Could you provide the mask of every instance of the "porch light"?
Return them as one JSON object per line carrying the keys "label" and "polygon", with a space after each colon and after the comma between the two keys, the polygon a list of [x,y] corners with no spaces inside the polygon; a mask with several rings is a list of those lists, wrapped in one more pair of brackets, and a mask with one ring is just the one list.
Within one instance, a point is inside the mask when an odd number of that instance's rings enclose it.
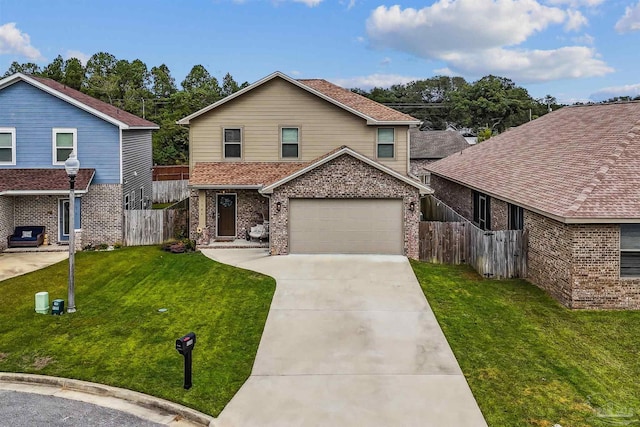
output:
{"label": "porch light", "polygon": [[73,150],[64,164],[66,172],[69,178],[69,263],[68,294],[68,305],[67,312],[72,313],[76,312],[75,299],[74,279],[75,267],[74,257],[75,253],[75,194],[74,190],[76,177],[80,168],[80,163]]}
{"label": "porch light", "polygon": [[279,213],[281,210],[282,203],[281,202],[277,202],[276,205],[276,209]]}
{"label": "porch light", "polygon": [[413,201],[411,202],[410,202],[409,206],[409,210],[413,212],[415,209],[415,202]]}

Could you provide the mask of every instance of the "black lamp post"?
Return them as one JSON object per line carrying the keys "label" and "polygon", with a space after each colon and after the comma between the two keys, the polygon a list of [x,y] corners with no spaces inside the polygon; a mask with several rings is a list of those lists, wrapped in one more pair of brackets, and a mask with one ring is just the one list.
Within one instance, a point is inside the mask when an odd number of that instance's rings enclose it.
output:
{"label": "black lamp post", "polygon": [[75,179],[80,167],[80,163],[73,150],[64,164],[66,172],[69,178],[70,193],[69,198],[69,268],[68,291],[68,305],[67,312],[72,313],[76,312],[75,300],[74,277],[75,261],[74,263],[75,247],[75,196],[74,191],[75,183]]}

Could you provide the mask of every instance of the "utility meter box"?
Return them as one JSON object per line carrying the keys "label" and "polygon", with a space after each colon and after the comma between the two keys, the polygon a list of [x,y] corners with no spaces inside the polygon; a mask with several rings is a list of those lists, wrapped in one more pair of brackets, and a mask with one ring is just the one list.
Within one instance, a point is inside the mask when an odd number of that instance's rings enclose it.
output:
{"label": "utility meter box", "polygon": [[52,303],[52,315],[62,315],[64,312],[64,300],[62,299],[54,299]]}

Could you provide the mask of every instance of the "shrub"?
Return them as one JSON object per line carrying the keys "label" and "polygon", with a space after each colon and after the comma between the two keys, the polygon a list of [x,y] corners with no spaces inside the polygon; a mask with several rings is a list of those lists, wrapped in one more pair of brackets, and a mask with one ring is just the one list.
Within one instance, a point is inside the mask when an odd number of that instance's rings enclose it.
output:
{"label": "shrub", "polygon": [[194,240],[186,239],[169,239],[164,241],[161,245],[161,249],[168,252],[177,253],[191,252],[196,250],[196,244]]}

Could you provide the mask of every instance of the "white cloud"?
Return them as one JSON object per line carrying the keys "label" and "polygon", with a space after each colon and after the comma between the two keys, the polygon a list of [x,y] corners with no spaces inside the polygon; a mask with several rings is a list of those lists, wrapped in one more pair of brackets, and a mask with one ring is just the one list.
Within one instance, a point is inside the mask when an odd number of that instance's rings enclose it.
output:
{"label": "white cloud", "polygon": [[461,55],[452,54],[445,59],[451,68],[459,73],[478,76],[493,74],[506,76],[519,82],[541,82],[569,78],[580,78],[602,76],[615,70],[596,57],[595,51],[591,48],[575,46],[577,47],[564,47],[552,50],[509,50],[500,48],[484,50],[476,53]]}
{"label": "white cloud", "polygon": [[380,63],[380,65],[385,66],[389,65],[392,61],[391,58],[387,57],[385,57]]}
{"label": "white cloud", "polygon": [[420,79],[416,77],[405,76],[393,74],[373,74],[366,76],[361,76],[349,78],[342,78],[330,79],[333,83],[346,88],[354,88],[369,89],[375,87],[389,87],[396,84],[405,84]]}
{"label": "white cloud", "polygon": [[314,7],[319,5],[323,0],[293,0],[293,1],[298,3],[302,3],[308,6],[309,7]]}
{"label": "white cloud", "polygon": [[593,8],[598,6],[607,0],[546,0],[548,4],[560,6],[568,6],[572,8],[584,7],[588,7]]}
{"label": "white cloud", "polygon": [[456,73],[475,77],[488,74],[498,74],[519,81],[529,82],[603,75],[614,71],[599,59],[595,50],[585,46],[573,46],[547,50],[531,50],[515,48],[534,34],[542,32],[552,25],[565,24],[565,30],[576,30],[587,23],[586,17],[576,10],[565,11],[558,8],[545,6],[535,0],[438,0],[433,5],[420,9],[381,6],[374,10],[367,21],[367,30],[372,47],[393,49],[410,53],[426,59],[444,61],[446,68]]}
{"label": "white cloud", "polygon": [[564,27],[566,31],[577,31],[584,26],[588,24],[588,20],[580,11],[576,10],[571,10],[567,10],[567,17],[568,15],[567,21]]}
{"label": "white cloud", "polygon": [[624,96],[628,96],[633,97],[640,96],[640,83],[634,84],[619,86],[615,86],[603,88],[597,91],[590,96],[591,99],[597,101],[606,100],[615,97]]}
{"label": "white cloud", "polygon": [[65,59],[76,58],[81,62],[83,66],[86,65],[87,61],[90,59],[91,55],[89,55],[77,50],[67,50],[65,55]]}
{"label": "white cloud", "polygon": [[37,61],[41,61],[45,59],[42,55],[39,50],[31,45],[30,36],[26,33],[22,32],[16,27],[16,23],[11,22],[0,26],[0,54],[18,54],[26,57],[31,60]]}
{"label": "white cloud", "polygon": [[593,45],[595,41],[594,37],[586,33],[581,36],[579,36],[572,38],[572,41],[577,44],[588,45]]}
{"label": "white cloud", "polygon": [[364,41],[367,40],[363,37],[361,36],[358,36],[357,38],[356,36],[356,41],[360,43],[366,42]]}
{"label": "white cloud", "polygon": [[292,70],[290,73],[291,76],[297,77],[301,75],[302,73],[300,71],[296,70]]}
{"label": "white cloud", "polygon": [[615,30],[619,33],[625,33],[640,30],[640,1],[634,6],[630,6],[626,7],[625,11],[625,15],[615,24]]}

